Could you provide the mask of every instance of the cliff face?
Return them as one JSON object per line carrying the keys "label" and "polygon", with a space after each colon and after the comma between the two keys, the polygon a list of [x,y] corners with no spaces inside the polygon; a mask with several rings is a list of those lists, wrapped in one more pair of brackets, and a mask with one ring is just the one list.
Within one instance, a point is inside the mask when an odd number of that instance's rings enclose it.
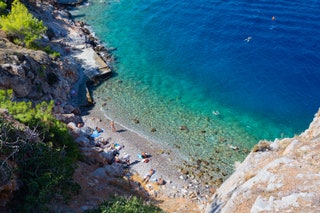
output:
{"label": "cliff face", "polygon": [[54,60],[48,56],[49,55],[42,51],[36,51],[20,47],[10,42],[5,38],[1,37],[0,40],[0,88],[5,89],[12,88],[16,98],[25,98],[29,100],[36,101],[53,100],[51,99],[60,98],[63,102],[69,98],[69,93],[71,86],[78,78],[78,72],[76,66],[69,63],[65,60],[58,59]]}
{"label": "cliff face", "polygon": [[253,150],[241,164],[237,165],[235,171],[220,187],[214,195],[212,203],[206,209],[206,213],[221,212],[317,212],[320,208],[320,204],[319,200],[320,196],[320,109],[307,130],[300,135],[292,138],[287,138],[271,142],[261,141]]}

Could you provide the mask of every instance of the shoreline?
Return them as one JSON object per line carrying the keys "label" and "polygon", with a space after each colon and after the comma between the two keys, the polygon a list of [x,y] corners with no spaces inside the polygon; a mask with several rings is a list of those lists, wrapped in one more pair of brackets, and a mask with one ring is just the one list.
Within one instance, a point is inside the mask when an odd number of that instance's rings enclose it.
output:
{"label": "shoreline", "polygon": [[[87,110],[82,112],[81,118],[86,127],[94,128],[99,127],[105,131],[101,133],[101,137],[111,143],[118,144],[124,147],[120,151],[119,157],[122,158],[127,154],[131,155],[129,171],[131,175],[136,177],[131,180],[139,183],[148,193],[148,196],[158,202],[159,207],[163,209],[167,212],[168,208],[174,212],[203,212],[206,207],[210,202],[212,196],[216,189],[212,187],[206,186],[195,180],[189,179],[186,174],[182,174],[181,167],[184,163],[183,159],[178,157],[171,150],[160,144],[148,139],[137,133],[126,128],[119,123],[115,123],[116,132],[113,132],[110,126],[110,119],[100,109],[99,102]],[[143,184],[142,180],[151,168],[155,170],[148,184]],[[149,162],[145,163],[139,157],[143,151],[151,155]],[[160,186],[156,186],[156,180],[162,177],[167,184]],[[206,187],[206,191],[202,190]]]}
{"label": "shoreline", "polygon": [[[100,136],[109,142],[123,146],[119,155],[120,159],[129,153],[130,157],[130,161],[129,172],[132,176],[133,181],[140,184],[147,193],[149,198],[156,201],[160,207],[167,212],[171,212],[170,210],[174,209],[174,212],[203,212],[206,207],[210,202],[212,196],[216,189],[210,189],[210,193],[204,192],[200,189],[203,187],[201,183],[194,182],[189,179],[179,171],[179,167],[183,164],[183,159],[175,157],[175,154],[161,145],[145,138],[138,134],[127,129],[118,123],[115,122],[116,132],[113,132],[110,126],[110,120],[103,113],[96,104],[83,115],[81,117],[86,127],[94,128],[98,127],[104,130]],[[154,176],[152,175],[148,184],[144,184],[142,180],[151,168],[155,170]],[[145,164],[139,156],[143,151],[151,155],[148,162]],[[161,177],[166,181],[165,185],[160,186],[156,185],[156,180]]]}
{"label": "shoreline", "polygon": [[[129,168],[140,175],[139,176],[143,177],[151,168],[156,170],[156,172],[152,178],[158,178],[161,176],[168,182],[167,186],[171,186],[174,188],[183,188],[187,183],[183,179],[179,178],[180,174],[177,169],[177,166],[181,164],[183,160],[178,158],[174,158],[173,154],[168,150],[159,144],[153,142],[145,138],[138,134],[127,129],[120,124],[115,122],[116,132],[113,132],[109,124],[111,120],[110,121],[96,105],[92,109],[88,110],[88,115],[82,115],[82,119],[86,126],[93,128],[98,127],[102,128],[104,131],[100,136],[112,143],[117,143],[124,147],[120,152],[120,158],[126,154],[131,154],[130,162],[135,162]],[[137,156],[144,152],[151,154],[150,161],[147,163],[143,163],[141,159]]]}

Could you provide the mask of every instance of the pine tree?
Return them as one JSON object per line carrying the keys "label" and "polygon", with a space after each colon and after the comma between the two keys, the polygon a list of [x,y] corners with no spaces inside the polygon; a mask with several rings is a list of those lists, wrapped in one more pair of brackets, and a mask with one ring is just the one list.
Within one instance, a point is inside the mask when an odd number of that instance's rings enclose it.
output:
{"label": "pine tree", "polygon": [[9,37],[13,38],[14,43],[28,47],[31,47],[37,39],[41,38],[41,34],[45,32],[47,28],[44,26],[43,22],[35,18],[28,10],[25,5],[24,5],[18,0],[13,0],[11,12],[6,16],[1,16],[0,21],[0,25],[2,29],[6,32]]}

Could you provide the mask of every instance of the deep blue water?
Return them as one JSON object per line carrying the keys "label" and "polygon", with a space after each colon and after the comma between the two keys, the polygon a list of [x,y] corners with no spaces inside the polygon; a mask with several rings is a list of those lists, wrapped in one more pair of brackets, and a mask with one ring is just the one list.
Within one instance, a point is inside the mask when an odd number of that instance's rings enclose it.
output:
{"label": "deep blue water", "polygon": [[[171,146],[177,145],[189,155],[212,155],[212,149],[229,145],[250,148],[261,139],[271,140],[281,137],[291,137],[306,129],[320,106],[320,4],[319,0],[307,1],[298,0],[284,1],[270,1],[258,0],[242,1],[194,0],[187,1],[179,0],[132,0],[106,1],[90,0],[88,5],[72,12],[78,19],[84,19],[93,29],[97,36],[108,46],[118,48],[114,53],[118,63],[114,65],[116,76],[96,89],[96,99],[108,103],[102,108],[108,117],[149,138]],[[188,126],[189,132],[178,129],[182,125]],[[131,121],[136,117],[141,121],[138,125]],[[158,130],[154,133],[149,132],[152,127]],[[215,110],[220,115],[214,115]]]}

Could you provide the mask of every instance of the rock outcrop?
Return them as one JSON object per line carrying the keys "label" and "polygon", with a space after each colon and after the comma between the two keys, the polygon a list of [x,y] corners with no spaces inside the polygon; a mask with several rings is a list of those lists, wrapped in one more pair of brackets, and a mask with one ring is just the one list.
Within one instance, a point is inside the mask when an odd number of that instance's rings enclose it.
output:
{"label": "rock outcrop", "polygon": [[20,47],[10,42],[5,38],[0,38],[0,89],[13,89],[14,95],[17,98],[23,98],[35,102],[52,100],[58,98],[64,101],[68,100],[70,97],[71,86],[79,79],[78,70],[75,63],[70,63],[67,58],[54,60],[46,53],[42,51],[36,51]]}
{"label": "rock outcrop", "polygon": [[273,142],[262,141],[258,144],[241,164],[237,165],[235,171],[220,187],[214,195],[212,203],[206,209],[206,213],[221,212],[318,212],[320,208],[320,201],[319,203],[320,192],[320,109],[307,130],[298,136],[291,138],[287,138],[280,140],[277,139]]}

